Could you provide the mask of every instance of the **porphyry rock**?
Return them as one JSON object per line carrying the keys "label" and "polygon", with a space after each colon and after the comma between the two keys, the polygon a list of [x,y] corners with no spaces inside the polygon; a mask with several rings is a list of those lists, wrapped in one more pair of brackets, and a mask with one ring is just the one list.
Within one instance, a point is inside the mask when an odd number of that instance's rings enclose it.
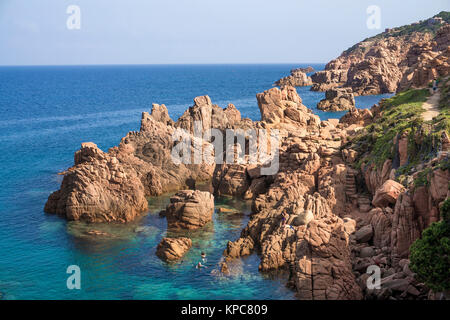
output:
{"label": "porphyry rock", "polygon": [[372,204],[377,207],[385,207],[391,204],[395,204],[396,201],[400,193],[401,193],[406,189],[403,185],[393,180],[387,180],[383,185],[378,188],[372,201]]}
{"label": "porphyry rock", "polygon": [[214,211],[214,196],[208,192],[204,192],[197,190],[183,190],[176,193],[170,200],[170,204],[166,207],[165,214],[168,223],[168,227],[171,228],[197,229],[203,226],[208,222],[212,220],[212,216]]}
{"label": "porphyry rock", "polygon": [[179,259],[183,257],[192,246],[192,240],[188,238],[181,237],[179,238],[163,238],[157,247],[156,255],[164,261],[174,261]]}
{"label": "porphyry rock", "polygon": [[355,101],[353,93],[351,88],[332,88],[334,89],[327,90],[325,95],[325,99],[322,100],[316,105],[319,110],[335,112],[336,111],[341,111],[348,110],[355,107]]}

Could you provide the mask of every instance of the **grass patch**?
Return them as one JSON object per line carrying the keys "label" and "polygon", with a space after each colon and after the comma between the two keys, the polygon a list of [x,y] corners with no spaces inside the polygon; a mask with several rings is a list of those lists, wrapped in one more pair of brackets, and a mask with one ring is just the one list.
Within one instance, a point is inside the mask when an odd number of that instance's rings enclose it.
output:
{"label": "grass patch", "polygon": [[428,89],[412,89],[400,93],[393,97],[383,100],[381,103],[382,110],[381,115],[375,122],[369,125],[357,136],[351,141],[352,149],[357,150],[360,157],[357,161],[357,167],[360,167],[362,163],[369,164],[373,163],[380,168],[387,159],[393,159],[395,154],[394,138],[403,132],[407,132],[409,137],[408,149],[412,151],[417,148],[415,138],[418,133],[422,128],[423,121],[421,115],[424,111],[422,105],[430,95]]}
{"label": "grass patch", "polygon": [[444,130],[450,133],[450,76],[446,79],[442,79],[442,84],[440,87],[440,100],[439,104],[440,114],[439,116],[433,119],[433,123],[437,130],[441,131]]}

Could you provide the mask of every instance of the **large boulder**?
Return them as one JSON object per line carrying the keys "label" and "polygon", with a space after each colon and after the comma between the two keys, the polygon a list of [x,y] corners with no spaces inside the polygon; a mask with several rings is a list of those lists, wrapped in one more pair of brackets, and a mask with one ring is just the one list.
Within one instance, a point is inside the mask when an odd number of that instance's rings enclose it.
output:
{"label": "large boulder", "polygon": [[273,88],[257,94],[258,105],[261,113],[261,120],[273,125],[278,124],[289,124],[304,128],[308,127],[313,128],[317,128],[321,120],[315,115],[307,107],[302,104],[302,101],[294,87],[286,86],[281,89],[277,88]]}
{"label": "large boulder", "polygon": [[390,204],[395,204],[396,201],[399,195],[400,194],[405,191],[405,187],[401,184],[393,180],[387,180],[383,185],[378,188],[372,201],[372,204],[376,207],[380,207],[382,208],[387,206]]}
{"label": "large boulder", "polygon": [[326,91],[325,99],[322,100],[316,105],[319,110],[335,112],[336,111],[342,111],[352,109],[355,105],[355,101],[353,93],[351,88],[335,88]]}
{"label": "large boulder", "polygon": [[166,261],[175,261],[183,257],[192,246],[192,240],[188,238],[183,237],[177,238],[168,238],[164,237],[158,245],[157,248],[156,254],[161,260]]}
{"label": "large boulder", "polygon": [[214,210],[214,196],[208,192],[204,192],[197,190],[183,190],[176,193],[170,200],[170,204],[166,207],[165,214],[169,228],[197,229],[204,226],[207,222],[211,221]]}

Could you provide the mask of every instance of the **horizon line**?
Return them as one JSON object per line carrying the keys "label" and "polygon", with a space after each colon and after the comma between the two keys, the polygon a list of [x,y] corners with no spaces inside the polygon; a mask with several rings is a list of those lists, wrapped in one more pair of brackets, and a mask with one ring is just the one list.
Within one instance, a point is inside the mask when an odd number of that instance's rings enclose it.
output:
{"label": "horizon line", "polygon": [[78,67],[87,66],[170,66],[193,65],[243,65],[284,65],[301,64],[305,65],[310,64],[325,64],[328,62],[253,62],[234,62],[219,62],[215,63],[128,63],[111,63],[113,64],[106,63],[94,64],[96,63],[78,64],[16,64],[0,64],[0,67],[71,67],[80,66]]}

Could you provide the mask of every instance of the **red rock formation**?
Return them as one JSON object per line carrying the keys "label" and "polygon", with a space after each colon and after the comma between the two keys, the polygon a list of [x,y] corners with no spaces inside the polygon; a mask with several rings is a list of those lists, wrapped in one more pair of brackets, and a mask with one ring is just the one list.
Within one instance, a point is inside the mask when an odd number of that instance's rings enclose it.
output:
{"label": "red rock formation", "polygon": [[354,96],[350,88],[334,88],[326,91],[325,99],[321,100],[317,105],[317,109],[325,111],[333,111],[331,112],[348,110],[354,108],[355,108],[355,103]]}
{"label": "red rock formation", "polygon": [[345,115],[341,117],[340,122],[344,124],[349,125],[355,124],[361,126],[365,126],[373,122],[373,115],[370,109],[358,109],[355,107],[353,107],[349,109],[349,110]]}
{"label": "red rock formation", "polygon": [[131,165],[120,160],[116,157],[102,151],[93,143],[84,143],[81,148],[75,155],[75,161],[76,165],[65,172],[60,190],[56,191],[50,195],[44,209],[45,212],[59,214],[70,220],[82,220],[92,222],[125,222],[130,221],[143,212],[147,210],[147,201],[145,197],[145,191],[140,179]]}
{"label": "red rock formation", "polygon": [[178,260],[183,257],[192,246],[192,240],[188,238],[179,237],[181,238],[163,238],[157,247],[156,254],[161,260],[169,262],[170,261],[174,261]]}
{"label": "red rock formation", "polygon": [[432,37],[431,33],[423,33],[417,32],[400,36],[386,33],[362,41],[327,64],[324,71],[320,71],[311,76],[313,83],[312,90],[319,91],[325,91],[339,86],[350,87],[356,95],[367,95],[394,92],[412,87],[425,87],[429,81],[438,77],[447,75],[450,71],[449,67],[450,25],[446,24],[438,30],[436,36]]}
{"label": "red rock formation", "polygon": [[401,193],[405,191],[405,187],[399,183],[395,181],[391,180],[387,180],[385,183],[376,190],[374,197],[372,201],[372,204],[377,207],[385,207],[391,204],[395,204],[398,197]]}
{"label": "red rock formation", "polygon": [[183,190],[176,193],[170,200],[170,204],[166,207],[165,214],[169,228],[197,229],[204,226],[207,222],[211,221],[214,210],[214,197],[208,192],[204,192],[197,190]]}
{"label": "red rock formation", "polygon": [[[59,214],[70,220],[78,220],[110,222],[129,222],[147,210],[147,201],[145,196],[156,195],[186,187],[189,180],[200,181],[211,180],[215,165],[206,163],[196,164],[177,163],[173,161],[171,153],[177,141],[172,137],[176,129],[172,124],[171,120],[164,105],[154,104],[151,115],[145,111],[142,115],[140,132],[129,132],[122,140],[119,146],[112,148],[106,153],[97,148],[94,143],[85,143],[79,151],[74,155],[75,163],[73,167],[64,172],[64,178],[60,189],[50,196],[44,208],[45,212]],[[230,106],[225,110],[211,104],[208,96],[196,97],[194,107],[190,108],[193,118],[182,117],[177,121],[176,126],[188,129],[187,135],[193,139],[189,133],[192,127],[193,120],[201,120],[205,125],[229,126],[234,125],[241,120],[238,110]],[[188,147],[190,154],[194,153],[195,145]],[[207,141],[202,141],[200,146],[208,145]]]}
{"label": "red rock formation", "polygon": [[306,75],[307,72],[311,72],[313,70],[309,69],[304,69],[298,68],[300,69],[295,69],[291,70],[291,74],[288,76],[276,81],[274,85],[277,86],[281,87],[288,86],[297,87],[308,86],[312,85],[312,81],[310,77]]}
{"label": "red rock formation", "polygon": [[257,94],[258,105],[261,113],[261,121],[265,121],[269,124],[278,124],[281,128],[300,127],[304,128],[307,127],[316,128],[320,122],[319,117],[313,114],[312,111],[304,106],[294,87],[287,86],[282,88],[283,89],[274,88],[267,90],[262,93]]}
{"label": "red rock formation", "polygon": [[350,253],[348,249],[348,235],[345,231],[344,224],[342,220],[336,217],[332,217],[327,219],[312,221],[302,236],[296,235],[301,239],[297,243],[296,257],[294,265],[294,276],[293,283],[301,300],[307,299],[318,300],[352,300],[361,299],[362,295],[360,287],[356,284],[354,276],[352,272],[350,258]]}
{"label": "red rock formation", "polygon": [[[273,182],[259,175],[256,167],[240,168],[239,179],[234,179],[237,183],[244,180],[263,183],[267,191],[254,197],[252,206],[254,214],[238,240],[228,243],[224,255],[227,260],[249,254],[256,249],[261,255],[260,271],[264,271],[283,268],[291,270],[291,284],[303,299],[361,299],[361,291],[352,273],[348,235],[355,230],[337,215],[344,214],[347,201],[345,186],[347,169],[340,157],[341,135],[345,135],[341,128],[336,128],[337,122],[319,122],[297,121],[295,117],[287,117],[285,110],[291,107],[301,112],[300,120],[310,117],[309,112],[304,110],[296,94],[290,94],[288,90],[275,88],[258,95],[258,100],[262,115],[262,120],[283,129],[287,123],[292,129],[282,139],[280,150],[280,170],[273,178]],[[216,179],[223,183],[224,179]],[[311,265],[315,266],[311,272]]]}

